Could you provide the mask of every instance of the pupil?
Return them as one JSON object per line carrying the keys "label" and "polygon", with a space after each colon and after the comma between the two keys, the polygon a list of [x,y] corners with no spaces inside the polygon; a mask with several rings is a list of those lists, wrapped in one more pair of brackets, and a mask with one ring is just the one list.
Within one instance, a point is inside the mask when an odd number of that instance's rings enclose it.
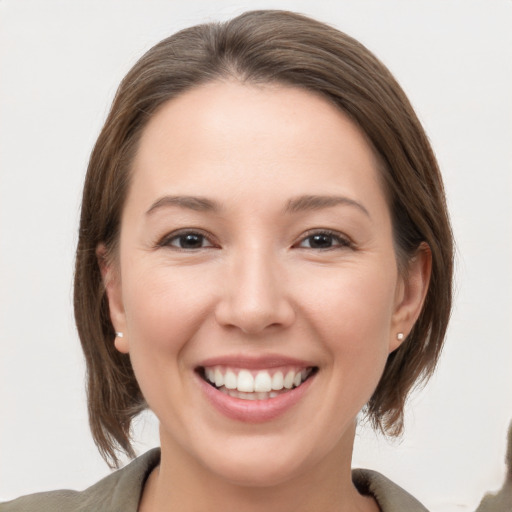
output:
{"label": "pupil", "polygon": [[190,234],[188,234],[181,237],[181,247],[184,248],[196,248],[201,247],[202,243],[202,235]]}
{"label": "pupil", "polygon": [[312,236],[310,244],[311,244],[311,247],[317,248],[321,248],[330,247],[332,244],[331,236],[327,234],[317,234]]}

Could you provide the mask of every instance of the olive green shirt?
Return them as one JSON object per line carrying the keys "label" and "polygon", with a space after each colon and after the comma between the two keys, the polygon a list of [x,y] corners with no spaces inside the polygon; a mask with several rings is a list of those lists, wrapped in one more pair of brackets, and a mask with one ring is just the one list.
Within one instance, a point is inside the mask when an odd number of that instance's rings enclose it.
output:
{"label": "olive green shirt", "polygon": [[[81,492],[68,490],[63,490],[32,494],[8,502],[0,503],[0,512],[137,512],[138,506],[146,478],[159,463],[160,459],[160,449],[153,449],[133,461],[124,468],[111,474],[92,486]],[[383,512],[428,512],[426,508],[408,493],[379,473],[369,470],[357,469],[353,471],[353,482],[361,494],[373,496]]]}

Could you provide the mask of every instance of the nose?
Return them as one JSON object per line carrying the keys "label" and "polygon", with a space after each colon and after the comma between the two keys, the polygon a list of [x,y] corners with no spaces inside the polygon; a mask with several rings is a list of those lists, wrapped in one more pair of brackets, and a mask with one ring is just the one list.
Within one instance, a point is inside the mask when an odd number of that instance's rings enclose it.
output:
{"label": "nose", "polygon": [[220,325],[235,327],[247,334],[259,334],[270,328],[284,328],[290,326],[295,318],[295,312],[290,299],[287,295],[287,288],[286,281],[275,260],[271,255],[262,251],[253,250],[235,257],[229,266],[219,301],[216,308],[216,320]]}

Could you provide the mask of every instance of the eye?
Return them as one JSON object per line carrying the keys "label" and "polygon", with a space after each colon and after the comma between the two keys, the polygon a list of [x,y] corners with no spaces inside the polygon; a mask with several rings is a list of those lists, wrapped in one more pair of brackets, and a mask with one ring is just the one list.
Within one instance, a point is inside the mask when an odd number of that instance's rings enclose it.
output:
{"label": "eye", "polygon": [[352,244],[348,239],[339,233],[328,231],[318,231],[310,234],[301,240],[296,246],[300,248],[315,249],[321,250],[345,247],[350,247]]}
{"label": "eye", "polygon": [[165,246],[183,250],[196,250],[205,248],[214,247],[214,245],[207,237],[207,236],[199,232],[193,231],[181,231],[183,232],[171,234],[163,239],[159,244],[161,246]]}

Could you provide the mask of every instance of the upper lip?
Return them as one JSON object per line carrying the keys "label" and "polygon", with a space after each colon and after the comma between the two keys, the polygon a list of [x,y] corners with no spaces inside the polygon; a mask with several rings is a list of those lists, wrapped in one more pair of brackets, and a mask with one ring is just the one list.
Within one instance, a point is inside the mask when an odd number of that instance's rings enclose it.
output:
{"label": "upper lip", "polygon": [[294,366],[306,368],[315,366],[312,362],[301,359],[275,354],[270,354],[258,356],[236,355],[226,355],[209,358],[200,362],[197,367],[227,366],[236,368],[253,369],[253,370],[274,368],[284,366]]}

